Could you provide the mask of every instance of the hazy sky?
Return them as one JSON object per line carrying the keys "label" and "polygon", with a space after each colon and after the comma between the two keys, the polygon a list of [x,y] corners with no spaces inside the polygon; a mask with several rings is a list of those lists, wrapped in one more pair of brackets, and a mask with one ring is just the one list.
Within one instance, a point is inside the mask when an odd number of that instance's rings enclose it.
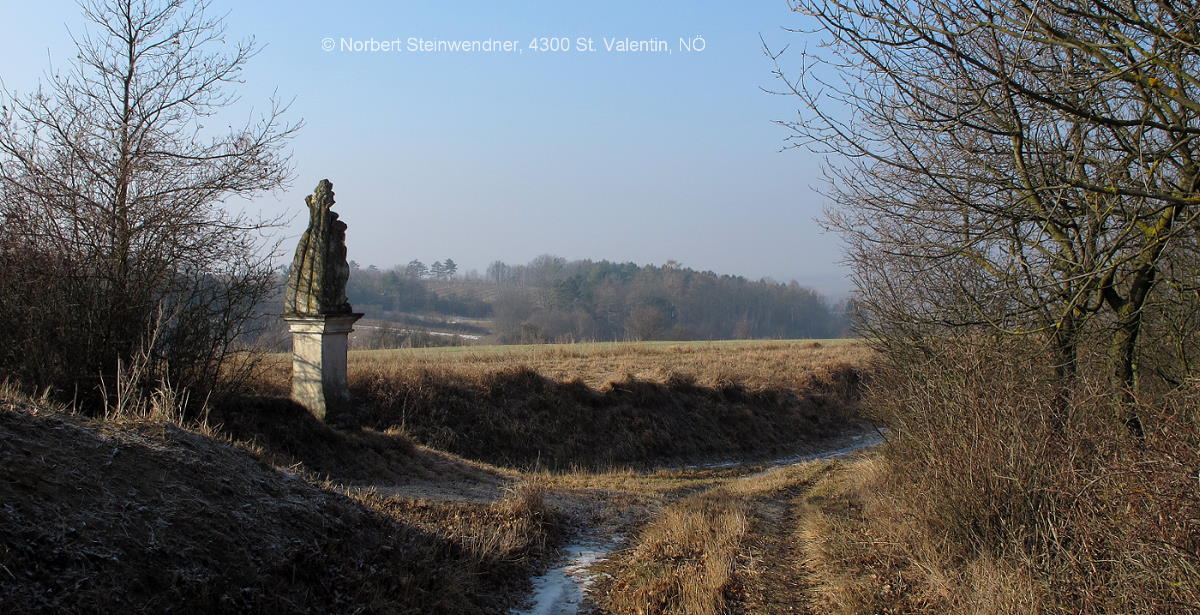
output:
{"label": "hazy sky", "polygon": [[[760,34],[772,45],[804,44],[802,35],[783,32],[780,26],[797,23],[783,0],[761,2],[612,0],[596,4],[557,0],[511,1],[216,2],[234,39],[252,35],[266,48],[247,67],[242,103],[262,106],[273,92],[294,101],[290,116],[308,124],[293,142],[296,178],[288,190],[256,199],[249,207],[267,214],[298,213],[284,231],[289,252],[305,221],[303,198],[322,177],[333,181],[341,217],[347,222],[350,259],[385,267],[419,258],[427,262],[452,257],[464,269],[484,269],[490,261],[524,262],[539,254],[660,264],[671,258],[698,269],[799,282],[836,295],[847,290],[837,237],[821,233],[814,221],[827,202],[820,194],[819,158],[800,150],[780,151],[788,132],[771,121],[795,116],[797,101],[761,92],[772,85],[771,64],[761,51]],[[67,65],[74,52],[67,31],[83,25],[74,1],[3,2],[7,28],[0,42],[0,77],[8,90],[29,91],[51,64]],[[409,38],[515,41],[515,51],[411,51]],[[672,53],[608,51],[605,43],[622,38],[664,40]],[[528,46],[540,37],[568,37],[570,51],[533,51]],[[371,40],[401,42],[401,51],[353,51],[342,47]],[[680,50],[679,38],[703,37],[703,51]]]}

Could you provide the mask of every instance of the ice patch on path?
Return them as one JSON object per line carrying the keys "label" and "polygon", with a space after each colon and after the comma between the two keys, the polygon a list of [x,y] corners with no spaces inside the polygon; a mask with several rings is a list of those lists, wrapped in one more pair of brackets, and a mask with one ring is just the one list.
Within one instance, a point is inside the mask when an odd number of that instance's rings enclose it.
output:
{"label": "ice patch on path", "polygon": [[565,548],[566,564],[550,570],[533,580],[534,589],[531,608],[524,610],[512,610],[513,615],[575,615],[585,599],[585,593],[592,583],[594,576],[590,570],[590,566],[610,552],[613,546],[594,543],[571,544]]}
{"label": "ice patch on path", "polygon": [[854,443],[839,449],[808,454],[796,455],[772,460],[769,465],[782,466],[821,459],[827,459],[840,457],[881,444],[884,440],[883,431],[876,431],[852,436],[850,440]]}
{"label": "ice patch on path", "polygon": [[681,468],[690,470],[701,469],[724,469],[757,463],[770,466],[767,471],[775,470],[783,466],[815,460],[841,457],[882,443],[884,439],[884,429],[850,436],[850,444],[841,448],[810,453],[793,455],[774,459],[764,462],[748,462],[741,460],[733,460],[700,464],[685,465]]}

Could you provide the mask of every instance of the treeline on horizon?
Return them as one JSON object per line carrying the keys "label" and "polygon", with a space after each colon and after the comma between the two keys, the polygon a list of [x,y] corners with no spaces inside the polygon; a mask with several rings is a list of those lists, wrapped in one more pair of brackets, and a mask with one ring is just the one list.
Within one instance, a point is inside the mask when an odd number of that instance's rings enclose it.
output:
{"label": "treeline on horizon", "polygon": [[355,309],[387,315],[414,313],[492,319],[496,343],[538,343],[584,341],[742,339],[757,338],[823,338],[843,336],[847,329],[844,305],[833,305],[820,294],[793,281],[785,284],[768,280],[751,281],[743,277],[685,268],[672,260],[661,266],[586,260],[569,261],[559,256],[542,255],[525,264],[492,263],[483,275],[473,271],[453,278],[431,276],[418,260],[390,269],[354,266],[346,292]]}

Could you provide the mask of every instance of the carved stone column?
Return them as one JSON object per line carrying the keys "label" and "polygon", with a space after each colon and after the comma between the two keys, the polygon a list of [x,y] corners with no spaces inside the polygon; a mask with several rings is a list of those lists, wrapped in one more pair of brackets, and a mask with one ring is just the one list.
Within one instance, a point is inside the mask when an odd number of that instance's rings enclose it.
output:
{"label": "carved stone column", "polygon": [[283,316],[292,334],[293,343],[292,398],[305,407],[319,419],[324,420],[330,411],[347,408],[351,402],[347,377],[348,334],[353,330],[352,325],[363,315],[359,313],[350,314],[304,315],[295,314]]}
{"label": "carved stone column", "polygon": [[345,294],[350,269],[347,261],[345,240],[347,227],[331,209],[335,202],[331,182],[321,179],[313,194],[305,198],[310,214],[309,225],[299,241],[289,275],[282,318],[287,322],[293,338],[293,361],[292,398],[307,408],[319,419],[324,420],[331,410],[348,409],[351,401],[347,377],[348,334],[352,331],[352,326],[363,314],[353,312]]}

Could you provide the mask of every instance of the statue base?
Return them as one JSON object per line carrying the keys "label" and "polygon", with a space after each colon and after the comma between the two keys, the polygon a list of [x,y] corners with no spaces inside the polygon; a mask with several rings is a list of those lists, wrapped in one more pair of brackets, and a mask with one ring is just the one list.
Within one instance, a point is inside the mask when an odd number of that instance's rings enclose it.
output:
{"label": "statue base", "polygon": [[317,315],[283,314],[283,318],[288,324],[293,341],[292,399],[304,406],[318,419],[324,420],[329,411],[348,408],[351,400],[347,377],[348,334],[353,330],[353,324],[362,317],[362,313]]}

